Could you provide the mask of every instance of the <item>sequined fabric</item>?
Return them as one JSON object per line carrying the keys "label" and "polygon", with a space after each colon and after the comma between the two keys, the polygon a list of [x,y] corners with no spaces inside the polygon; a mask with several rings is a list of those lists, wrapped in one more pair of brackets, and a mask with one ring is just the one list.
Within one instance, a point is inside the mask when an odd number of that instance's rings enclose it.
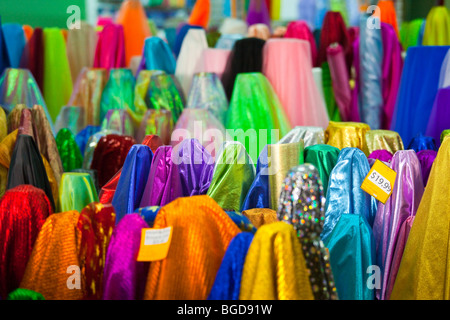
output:
{"label": "sequined fabric", "polygon": [[299,142],[303,139],[305,148],[312,145],[325,143],[324,138],[324,132],[323,128],[319,127],[297,126],[280,139],[278,143],[283,144],[288,143]]}
{"label": "sequined fabric", "polygon": [[76,142],[73,133],[68,129],[64,128],[59,131],[56,137],[56,143],[61,160],[63,167],[65,172],[73,171],[74,169],[78,169],[82,167],[83,159],[82,155]]}
{"label": "sequined fabric", "polygon": [[403,141],[398,133],[393,131],[387,130],[370,130],[366,132],[366,140],[369,154],[376,150],[385,150],[390,152],[394,154],[398,151],[404,149]]}

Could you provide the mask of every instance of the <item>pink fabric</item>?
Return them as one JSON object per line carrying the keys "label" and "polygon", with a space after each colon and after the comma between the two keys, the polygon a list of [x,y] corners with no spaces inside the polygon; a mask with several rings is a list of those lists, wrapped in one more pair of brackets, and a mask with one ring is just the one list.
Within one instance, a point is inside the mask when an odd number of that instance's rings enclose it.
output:
{"label": "pink fabric", "polygon": [[355,85],[352,91],[351,114],[351,120],[349,121],[356,122],[360,122],[359,105],[359,84],[360,70],[359,61],[360,63],[359,54],[359,36],[353,43],[353,49],[354,57],[353,64],[355,71],[356,76],[355,77]]}
{"label": "pink fabric", "polygon": [[104,28],[99,37],[97,44],[94,61],[94,68],[104,68],[108,69],[115,68],[122,68],[126,67],[125,62],[125,56],[124,37],[123,28],[121,25],[109,24],[104,27]]}
{"label": "pink fabric", "polygon": [[325,129],[328,125],[329,119],[325,105],[313,77],[311,59],[311,52],[309,42],[305,40],[291,39],[274,39],[267,40],[263,50],[263,72],[269,80],[278,96],[291,123],[291,127],[300,126],[317,126]]}
{"label": "pink fabric", "polygon": [[316,44],[314,37],[306,22],[304,21],[293,21],[288,24],[286,32],[283,38],[294,38],[302,40],[306,40],[310,43],[312,63],[313,67],[318,67],[317,59],[318,55]]}
{"label": "pink fabric", "polygon": [[215,73],[221,78],[224,72],[231,50],[223,49],[208,48],[203,50],[202,54],[202,58],[200,63],[198,72],[202,72]]}
{"label": "pink fabric", "polygon": [[352,105],[352,92],[351,92],[345,59],[345,55],[341,46],[337,44],[337,47],[332,47],[330,46],[327,50],[327,57],[331,75],[332,81],[333,90],[335,99],[339,109],[342,121],[351,121]]}

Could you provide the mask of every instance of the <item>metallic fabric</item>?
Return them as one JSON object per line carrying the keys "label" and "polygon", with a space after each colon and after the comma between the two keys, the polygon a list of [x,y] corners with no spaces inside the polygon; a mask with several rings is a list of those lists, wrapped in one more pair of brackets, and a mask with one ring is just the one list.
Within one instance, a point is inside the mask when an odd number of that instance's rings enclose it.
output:
{"label": "metallic fabric", "polygon": [[391,161],[393,157],[393,154],[388,151],[384,150],[374,150],[368,157],[368,159],[379,160],[389,164]]}
{"label": "metallic fabric", "polygon": [[297,126],[294,128],[284,136],[281,139],[278,143],[282,144],[289,143],[299,142],[303,139],[305,148],[317,144],[325,144],[324,137],[324,129],[320,127],[307,127]]}
{"label": "metallic fabric", "polygon": [[448,248],[449,230],[448,226],[449,220],[449,204],[448,199],[450,195],[447,183],[450,163],[449,151],[450,139],[444,139],[431,171],[429,179],[417,211],[405,248],[393,289],[390,298],[392,300],[449,300],[450,294],[448,286]]}
{"label": "metallic fabric", "polygon": [[107,249],[103,280],[103,300],[142,300],[145,288],[145,282],[149,266],[149,262],[140,262],[136,261],[140,245],[141,235],[142,228],[149,228],[149,225],[141,218],[139,214],[126,214],[120,221],[114,229]]}
{"label": "metallic fabric", "polygon": [[393,154],[400,150],[403,150],[404,148],[403,142],[399,134],[396,132],[388,130],[370,130],[366,132],[365,136],[369,154],[376,150],[384,150],[388,151]]}
{"label": "metallic fabric", "polygon": [[230,242],[240,231],[239,229],[213,199],[205,195],[177,199],[161,209],[156,218],[154,228],[163,228],[172,226],[172,238],[170,248],[167,257],[163,260],[152,262],[149,270],[144,298],[151,300],[205,300],[210,292],[224,256]]}
{"label": "metallic fabric", "polygon": [[363,151],[366,155],[369,155],[366,139],[366,132],[370,130],[370,126],[364,123],[350,122],[338,122],[330,121],[329,125],[325,132],[325,143],[340,149],[351,147],[352,148],[357,148]]}
{"label": "metallic fabric", "polygon": [[83,155],[84,155],[87,143],[90,137],[101,130],[100,126],[96,126],[88,125],[79,132],[76,134],[75,139],[76,142],[79,147],[82,154]]}
{"label": "metallic fabric", "polygon": [[137,74],[140,74],[141,70],[161,70],[169,74],[174,74],[176,66],[176,61],[173,53],[168,44],[161,38],[155,35],[146,39],[145,38],[144,50],[143,48],[142,58]]}
{"label": "metallic fabric", "polygon": [[377,212],[373,227],[373,232],[376,245],[376,264],[381,268],[381,288],[376,290],[376,295],[379,300],[385,300],[386,296],[390,294],[387,285],[390,274],[398,271],[391,268],[401,226],[410,217],[414,217],[416,213],[424,191],[424,186],[422,178],[420,162],[413,149],[405,151],[398,151],[394,156],[391,162],[391,169],[397,173],[396,179],[393,188],[393,192],[385,204],[379,203]]}
{"label": "metallic fabric", "polygon": [[64,106],[59,113],[55,122],[55,129],[58,133],[61,129],[66,128],[68,129],[75,135],[84,128],[84,111],[81,107],[73,106]]}
{"label": "metallic fabric", "polygon": [[325,205],[325,198],[322,186],[317,169],[312,164],[304,164],[290,169],[283,181],[277,214],[279,220],[292,225],[296,231],[302,248],[307,268],[309,269],[309,277],[313,293],[315,300],[337,300],[337,295],[332,272],[329,261],[329,254],[320,238],[325,217],[324,209]]}
{"label": "metallic fabric", "polygon": [[437,151],[431,150],[423,150],[418,152],[417,153],[417,157],[419,160],[421,167],[422,176],[423,180],[423,185],[426,186],[428,181],[428,180],[432,167],[437,155]]}
{"label": "metallic fabric", "polygon": [[212,180],[209,188],[207,194],[213,199],[225,210],[236,211],[240,211],[248,191],[255,177],[255,168],[253,163],[242,144],[238,142],[232,142],[226,141],[223,145],[217,156]]}
{"label": "metallic fabric", "polygon": [[93,202],[98,202],[98,196],[92,179],[90,175],[86,173],[78,173],[70,172],[68,173],[64,173],[61,180],[59,192],[59,208],[55,212],[64,212],[74,210],[81,212],[84,207]]}
{"label": "metallic fabric", "polygon": [[94,133],[89,137],[87,142],[85,148],[83,163],[83,168],[86,169],[90,169],[91,167],[92,162],[95,150],[101,138],[110,134],[118,134],[120,133],[114,131],[108,130],[104,130]]}
{"label": "metallic fabric", "polygon": [[33,290],[42,294],[46,300],[79,300],[83,298],[85,291],[85,283],[81,281],[81,289],[70,289],[67,284],[72,272],[68,273],[67,271],[70,266],[80,266],[80,261],[78,255],[78,249],[80,246],[81,236],[77,226],[80,214],[76,211],[69,211],[50,215],[45,222],[41,229],[37,238],[23,278],[19,288]]}
{"label": "metallic fabric", "polygon": [[18,104],[11,109],[11,110],[7,116],[7,132],[10,133],[19,128],[23,110],[24,110],[28,109],[26,105],[22,104]]}
{"label": "metallic fabric", "polygon": [[412,139],[408,146],[408,149],[412,149],[417,152],[419,152],[423,150],[433,150],[437,151],[438,149],[436,145],[435,141],[433,137],[423,136],[422,134],[418,134],[417,136]]}
{"label": "metallic fabric", "polygon": [[10,165],[11,159],[19,130],[15,130],[3,139],[0,144],[0,198],[2,197],[6,190],[8,176],[8,172]]}
{"label": "metallic fabric", "polygon": [[258,229],[248,250],[243,269],[239,299],[242,300],[312,300],[314,299],[309,278],[309,273],[303,253],[294,228],[290,225],[284,222],[276,222],[271,224],[265,225]]}
{"label": "metallic fabric", "polygon": [[93,181],[95,188],[98,194],[99,192],[98,179],[98,175],[96,170],[86,169],[78,168],[80,169],[76,169],[72,170],[72,172],[79,173],[86,173],[90,175]]}
{"label": "metallic fabric", "polygon": [[149,107],[145,100],[152,76],[158,74],[164,74],[164,71],[158,70],[142,70],[138,73],[136,83],[134,89],[134,105],[136,110],[139,115],[146,112]]}
{"label": "metallic fabric", "polygon": [[21,185],[9,190],[0,199],[0,239],[1,243],[0,250],[0,298],[5,299],[9,293],[18,288],[24,274],[27,263],[33,249],[34,244],[39,232],[47,217],[53,213],[52,207],[43,190],[37,188],[29,185]]}
{"label": "metallic fabric", "polygon": [[0,141],[4,139],[7,135],[8,134],[7,125],[7,120],[6,115],[4,110],[0,106]]}
{"label": "metallic fabric", "polygon": [[161,207],[159,206],[148,206],[150,207],[138,208],[134,212],[140,215],[143,218],[150,228],[153,228],[154,222],[159,211]]}
{"label": "metallic fabric", "polygon": [[172,131],[174,126],[172,115],[170,111],[162,109],[160,110],[150,109],[146,111],[146,112],[136,134],[136,141],[142,141],[146,135],[155,135],[159,136],[165,145],[170,144]]}
{"label": "metallic fabric", "polygon": [[134,136],[134,127],[132,119],[129,112],[126,110],[116,109],[108,110],[102,122],[101,130],[110,130],[119,132],[122,135]]}
{"label": "metallic fabric", "polygon": [[245,199],[241,209],[242,211],[251,209],[260,208],[269,208],[270,197],[269,180],[268,169],[269,165],[268,152],[268,145],[266,145],[259,156],[257,163],[256,170],[256,174],[251,186],[248,191]]}
{"label": "metallic fabric", "polygon": [[277,214],[275,210],[264,208],[254,208],[256,209],[251,209],[243,211],[242,214],[248,218],[253,225],[257,228],[259,228],[264,225],[272,223],[279,221],[278,220]]}
{"label": "metallic fabric", "polygon": [[241,231],[246,232],[251,232],[253,235],[256,231],[256,229],[247,217],[242,214],[243,213],[232,211],[225,211],[229,217],[238,227]]}
{"label": "metallic fabric", "polygon": [[56,143],[63,167],[65,172],[73,171],[74,169],[78,169],[82,167],[83,161],[83,157],[75,140],[73,133],[68,129],[64,128],[59,131],[56,137]]}
{"label": "metallic fabric", "polygon": [[336,165],[340,150],[337,148],[327,145],[322,144],[318,144],[305,148],[305,163],[312,164],[318,171],[323,188],[323,192],[326,198],[327,195],[329,179],[332,170]]}

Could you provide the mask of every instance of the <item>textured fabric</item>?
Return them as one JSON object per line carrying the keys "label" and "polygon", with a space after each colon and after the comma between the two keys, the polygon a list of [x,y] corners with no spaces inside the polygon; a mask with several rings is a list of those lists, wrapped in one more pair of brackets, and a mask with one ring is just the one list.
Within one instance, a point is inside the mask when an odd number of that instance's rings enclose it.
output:
{"label": "textured fabric", "polygon": [[368,157],[368,159],[378,160],[382,161],[386,163],[390,163],[393,157],[393,154],[386,150],[374,150]]}
{"label": "textured fabric", "polygon": [[18,134],[18,130],[15,130],[3,139],[0,144],[0,197],[2,197],[6,190],[8,177],[8,171],[10,166],[11,158],[12,154],[13,154],[16,141]]}
{"label": "textured fabric", "polygon": [[251,209],[243,211],[242,214],[248,218],[253,225],[257,228],[259,228],[264,225],[276,222],[278,221],[277,214],[275,210],[263,208],[254,208],[256,209]]}
{"label": "textured fabric", "polygon": [[393,154],[400,150],[404,149],[403,141],[397,132],[392,131],[388,130],[370,130],[365,133],[366,142],[369,154],[376,150],[384,150],[388,151]]}
{"label": "textured fabric", "polygon": [[139,208],[135,210],[135,213],[139,214],[145,221],[151,229],[152,227],[153,229],[154,222],[159,211],[161,207],[157,206],[148,206],[150,207]]}
{"label": "textured fabric", "polygon": [[366,134],[370,129],[369,125],[364,123],[348,122],[336,122],[330,121],[329,125],[325,132],[325,142],[330,145],[341,149],[350,147],[359,149],[367,155],[369,154],[366,139]]}
{"label": "textured fabric", "polygon": [[7,120],[5,112],[2,107],[1,109],[0,107],[0,141],[1,141],[6,137],[8,133],[7,126]]}
{"label": "textured fabric", "polygon": [[282,139],[277,143],[290,143],[304,141],[304,146],[306,147],[318,144],[325,144],[324,133],[324,129],[320,127],[298,126],[292,129],[289,133],[282,137]]}
{"label": "textured fabric", "polygon": [[56,137],[56,142],[59,154],[61,158],[62,165],[65,172],[73,171],[74,169],[78,169],[82,167],[83,161],[83,157],[75,140],[74,136],[70,130],[64,128],[59,131]]}
{"label": "textured fabric", "polygon": [[105,136],[112,134],[118,134],[120,133],[114,131],[108,130],[102,130],[92,134],[88,139],[85,148],[83,163],[83,169],[91,169],[91,166],[95,151],[95,150],[98,145],[99,141]]}
{"label": "textured fabric", "polygon": [[166,258],[152,263],[149,270],[144,298],[151,300],[169,299],[182,300],[203,300],[207,298],[212,287],[223,258],[231,240],[239,233],[239,229],[226,214],[210,197],[204,195],[177,199],[160,210],[156,218],[154,228],[163,228],[172,226],[172,235],[171,246]]}
{"label": "textured fabric", "polygon": [[122,25],[116,25],[111,23],[105,26],[99,35],[96,48],[94,62],[94,68],[103,68],[107,69],[118,68],[122,68],[126,67],[125,58],[124,29],[123,29]]}
{"label": "textured fabric", "polygon": [[314,299],[304,257],[294,229],[291,225],[283,222],[278,222],[267,225],[265,225],[258,229],[251,244],[246,257],[242,274],[240,296],[240,300],[310,300]]}
{"label": "textured fabric", "polygon": [[422,176],[423,180],[423,185],[426,186],[428,181],[428,180],[432,167],[437,155],[437,151],[431,150],[423,150],[416,153],[419,160],[421,167]]}
{"label": "textured fabric", "polygon": [[419,134],[411,140],[408,146],[408,149],[412,149],[417,152],[421,151],[422,150],[433,150],[437,151],[437,149],[435,141],[433,137],[424,136],[421,134]]}
{"label": "textured fabric", "polygon": [[59,209],[55,212],[63,212],[75,210],[79,212],[87,205],[93,202],[98,202],[98,197],[96,189],[91,176],[87,173],[77,173],[71,172],[69,173],[64,173],[60,182],[59,197]]}
{"label": "textured fabric", "polygon": [[100,131],[101,127],[97,126],[88,125],[75,135],[75,140],[79,148],[82,155],[84,155],[87,143],[90,137],[94,134]]}

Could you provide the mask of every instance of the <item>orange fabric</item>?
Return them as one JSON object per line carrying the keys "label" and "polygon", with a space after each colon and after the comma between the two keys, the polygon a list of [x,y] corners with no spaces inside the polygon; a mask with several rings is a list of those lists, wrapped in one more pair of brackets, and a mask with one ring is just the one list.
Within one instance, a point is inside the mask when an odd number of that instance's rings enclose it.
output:
{"label": "orange fabric", "polygon": [[262,225],[269,224],[273,223],[278,221],[277,214],[275,210],[264,208],[254,208],[256,209],[251,209],[243,211],[242,214],[250,220],[250,221],[256,228],[260,228]]}
{"label": "orange fabric", "polygon": [[190,16],[188,22],[191,25],[196,25],[201,26],[205,29],[207,29],[209,21],[210,15],[210,0],[197,0],[194,6]]}
{"label": "orange fabric", "polygon": [[151,36],[151,32],[145,11],[140,1],[138,0],[125,0],[122,4],[117,17],[116,23],[123,25],[125,44],[125,49],[126,65],[129,65],[132,57],[141,55],[143,50],[145,39]]}
{"label": "orange fabric", "polygon": [[191,197],[179,198],[161,208],[154,223],[154,228],[163,228],[172,226],[172,238],[168,254],[166,259],[151,263],[145,291],[144,299],[157,300],[203,300],[207,299],[227,248],[231,239],[241,231],[213,199],[205,195]]}
{"label": "orange fabric", "polygon": [[31,26],[27,25],[23,25],[23,30],[26,38],[26,42],[27,40],[28,42],[31,37],[34,31],[34,30]]}
{"label": "orange fabric", "polygon": [[381,22],[383,22],[392,25],[397,35],[398,38],[399,36],[399,32],[398,28],[397,23],[396,13],[394,4],[392,0],[380,0],[377,5],[380,9],[380,15]]}
{"label": "orange fabric", "polygon": [[68,32],[69,31],[65,29],[61,29],[61,32],[64,38],[65,42],[67,42]]}

